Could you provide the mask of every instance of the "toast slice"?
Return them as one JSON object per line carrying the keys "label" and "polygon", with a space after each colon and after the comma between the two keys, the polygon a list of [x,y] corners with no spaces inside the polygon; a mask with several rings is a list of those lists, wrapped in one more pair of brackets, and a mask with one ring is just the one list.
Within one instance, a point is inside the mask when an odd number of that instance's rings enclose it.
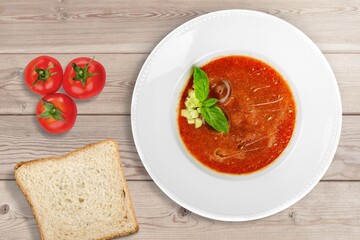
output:
{"label": "toast slice", "polygon": [[74,239],[108,239],[137,232],[139,228],[122,168],[117,143],[112,140],[106,140],[85,147],[58,158],[54,157],[39,159],[17,164],[15,168],[15,177],[17,182],[28,201],[38,224],[40,235],[43,240]]}

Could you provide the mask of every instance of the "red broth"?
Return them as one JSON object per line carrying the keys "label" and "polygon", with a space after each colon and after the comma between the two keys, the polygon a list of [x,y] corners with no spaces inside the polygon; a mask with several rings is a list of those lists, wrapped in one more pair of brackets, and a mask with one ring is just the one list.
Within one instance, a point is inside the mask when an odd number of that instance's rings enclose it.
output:
{"label": "red broth", "polygon": [[286,147],[291,139],[295,127],[296,109],[295,102],[291,91],[285,80],[274,68],[259,60],[244,56],[226,56],[214,60],[201,67],[209,77],[210,83],[210,92],[209,97],[215,97],[226,101],[216,104],[222,109],[229,121],[229,133],[219,133],[206,124],[197,129],[192,125],[188,124],[186,118],[180,115],[180,110],[186,108],[184,103],[189,89],[193,84],[193,77],[189,79],[181,96],[178,112],[178,124],[180,135],[184,144],[193,157],[209,168],[222,173],[235,174],[248,174],[264,168],[276,160]]}

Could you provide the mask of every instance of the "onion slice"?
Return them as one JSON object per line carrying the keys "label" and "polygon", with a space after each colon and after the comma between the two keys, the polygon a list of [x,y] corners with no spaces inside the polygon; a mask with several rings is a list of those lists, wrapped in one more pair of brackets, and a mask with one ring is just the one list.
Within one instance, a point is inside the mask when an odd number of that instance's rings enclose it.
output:
{"label": "onion slice", "polygon": [[223,103],[227,101],[229,98],[231,91],[231,87],[230,83],[226,80],[222,80],[222,81],[224,84],[226,88],[226,94],[223,98],[219,99],[219,103]]}

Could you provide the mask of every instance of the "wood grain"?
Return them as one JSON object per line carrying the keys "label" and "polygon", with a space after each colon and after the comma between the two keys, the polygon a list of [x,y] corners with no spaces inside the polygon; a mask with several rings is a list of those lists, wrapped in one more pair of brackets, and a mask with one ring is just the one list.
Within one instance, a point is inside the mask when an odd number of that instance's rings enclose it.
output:
{"label": "wood grain", "polygon": [[72,130],[64,134],[58,135],[48,134],[43,131],[38,124],[35,116],[2,116],[0,119],[0,179],[14,179],[13,170],[15,163],[32,159],[53,156],[60,156],[79,147],[105,139],[111,138],[117,140],[119,144],[120,153],[127,178],[139,180],[149,178],[140,160],[136,151],[132,136],[129,116],[79,116]]}
{"label": "wood grain", "polygon": [[151,0],[147,1],[137,0],[109,1],[105,4],[101,1],[47,1],[43,0],[23,1],[0,1],[0,22],[1,26],[0,37],[0,53],[90,53],[122,53],[126,52],[135,53],[147,53],[168,33],[174,28],[195,17],[213,11],[225,9],[246,9],[262,11],[279,17],[291,23],[303,31],[319,45],[321,49],[328,52],[351,51],[360,51],[360,28],[355,23],[360,22],[359,8],[360,4],[359,0],[335,0],[330,2],[325,0],[300,0],[295,2],[284,0],[276,0],[272,1],[260,0],[255,2],[244,0],[235,0],[213,1],[209,0],[165,1]]}
{"label": "wood grain", "polygon": [[[0,119],[0,179],[13,179],[13,168],[16,162],[55,155],[59,156],[90,143],[98,141],[102,139],[111,138],[116,139],[119,143],[120,152],[123,162],[127,179],[134,180],[146,180],[150,179],[139,158],[133,141],[129,116],[79,116],[75,126],[71,131],[63,135],[54,135],[46,134],[40,130],[36,121],[35,116],[2,116]],[[336,155],[323,180],[360,180],[360,116],[345,116],[343,120],[343,127],[341,139]]]}
{"label": "wood grain", "polygon": [[329,62],[332,68],[337,80],[339,87],[342,101],[343,111],[344,114],[359,114],[360,112],[360,66],[360,54],[327,54],[325,55]]}
{"label": "wood grain", "polygon": [[[107,71],[107,81],[104,89],[102,93],[94,99],[78,101],[78,110],[79,114],[130,114],[131,98],[136,79],[141,67],[148,54],[87,54],[87,56],[95,56],[96,59],[103,63]],[[17,55],[1,54],[0,59],[0,114],[34,114],[36,105],[40,98],[40,96],[33,93],[27,89],[23,82],[23,69],[29,61],[37,56],[36,54],[24,54]],[[343,104],[343,113],[360,113],[360,54],[326,54],[326,57],[329,61],[333,69],[339,85]],[[60,61],[65,69],[68,62],[80,55],[77,54],[51,54]]]}
{"label": "wood grain", "polygon": [[[86,56],[92,57],[93,56],[105,66],[107,73],[106,85],[100,95],[90,99],[77,101],[78,113],[81,114],[130,114],[131,99],[134,86],[139,71],[147,55],[141,54],[98,54],[94,55],[88,54]],[[23,71],[29,61],[38,56],[33,54],[25,55],[12,55],[2,54],[0,57],[0,114],[34,114],[37,103],[42,96],[33,93],[25,86],[23,78]],[[62,65],[64,70],[71,60],[80,56],[77,54],[52,54],[52,56],[58,59]]]}
{"label": "wood grain", "polygon": [[[360,233],[360,82],[360,0],[300,0],[296,1],[282,0],[267,1],[231,0],[218,1],[206,0],[163,1],[155,0],[116,0],[96,1],[54,0],[12,1],[0,0],[0,240],[26,240],[39,239],[37,226],[27,202],[13,179],[13,167],[17,162],[54,155],[58,156],[90,143],[111,137],[118,141],[124,169],[140,225],[140,233],[120,239],[256,239],[305,239],[312,240],[359,239]],[[344,114],[342,134],[336,155],[326,175],[310,194],[293,206],[273,216],[260,220],[241,223],[230,223],[211,220],[199,216],[177,205],[159,190],[145,170],[138,156],[131,133],[130,116],[131,97],[138,73],[147,56],[160,40],[176,27],[193,18],[212,11],[237,8],[261,11],[278,17],[296,26],[313,40],[325,54],[336,76],[341,94]],[[30,92],[23,83],[23,69],[30,60],[42,54],[50,55],[60,60],[64,68],[71,59],[81,56],[93,56],[105,65],[108,78],[103,92],[96,98],[84,101],[77,101],[79,116],[75,126],[70,132],[62,135],[49,135],[39,129],[34,114],[35,106],[40,97]]]}
{"label": "wood grain", "polygon": [[[312,192],[293,206],[273,216],[260,220],[248,222],[229,223],[212,220],[201,217],[179,206],[162,193],[153,182],[135,181],[128,181],[129,187],[135,210],[140,226],[140,231],[135,235],[130,236],[124,239],[230,239],[259,239],[305,239],[312,240],[325,239],[329,240],[336,239],[357,239],[360,234],[360,221],[358,217],[360,213],[360,182],[320,182]],[[9,213],[0,216],[0,239],[4,240],[33,239],[39,239],[39,233],[29,205],[14,181],[0,181],[0,207],[5,204],[9,205]],[[344,198],[340,196],[353,196]]]}

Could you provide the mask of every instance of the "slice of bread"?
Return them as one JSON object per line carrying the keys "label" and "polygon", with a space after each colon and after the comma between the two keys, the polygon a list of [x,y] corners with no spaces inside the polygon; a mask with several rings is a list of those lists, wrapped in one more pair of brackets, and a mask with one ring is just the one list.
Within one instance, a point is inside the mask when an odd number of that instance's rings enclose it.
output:
{"label": "slice of bread", "polygon": [[52,157],[20,163],[15,166],[15,178],[31,207],[39,227],[40,236],[43,240],[74,239],[80,240],[84,239],[108,239],[137,232],[139,228],[122,168],[117,143],[112,140],[106,140],[85,147],[58,158]]}

